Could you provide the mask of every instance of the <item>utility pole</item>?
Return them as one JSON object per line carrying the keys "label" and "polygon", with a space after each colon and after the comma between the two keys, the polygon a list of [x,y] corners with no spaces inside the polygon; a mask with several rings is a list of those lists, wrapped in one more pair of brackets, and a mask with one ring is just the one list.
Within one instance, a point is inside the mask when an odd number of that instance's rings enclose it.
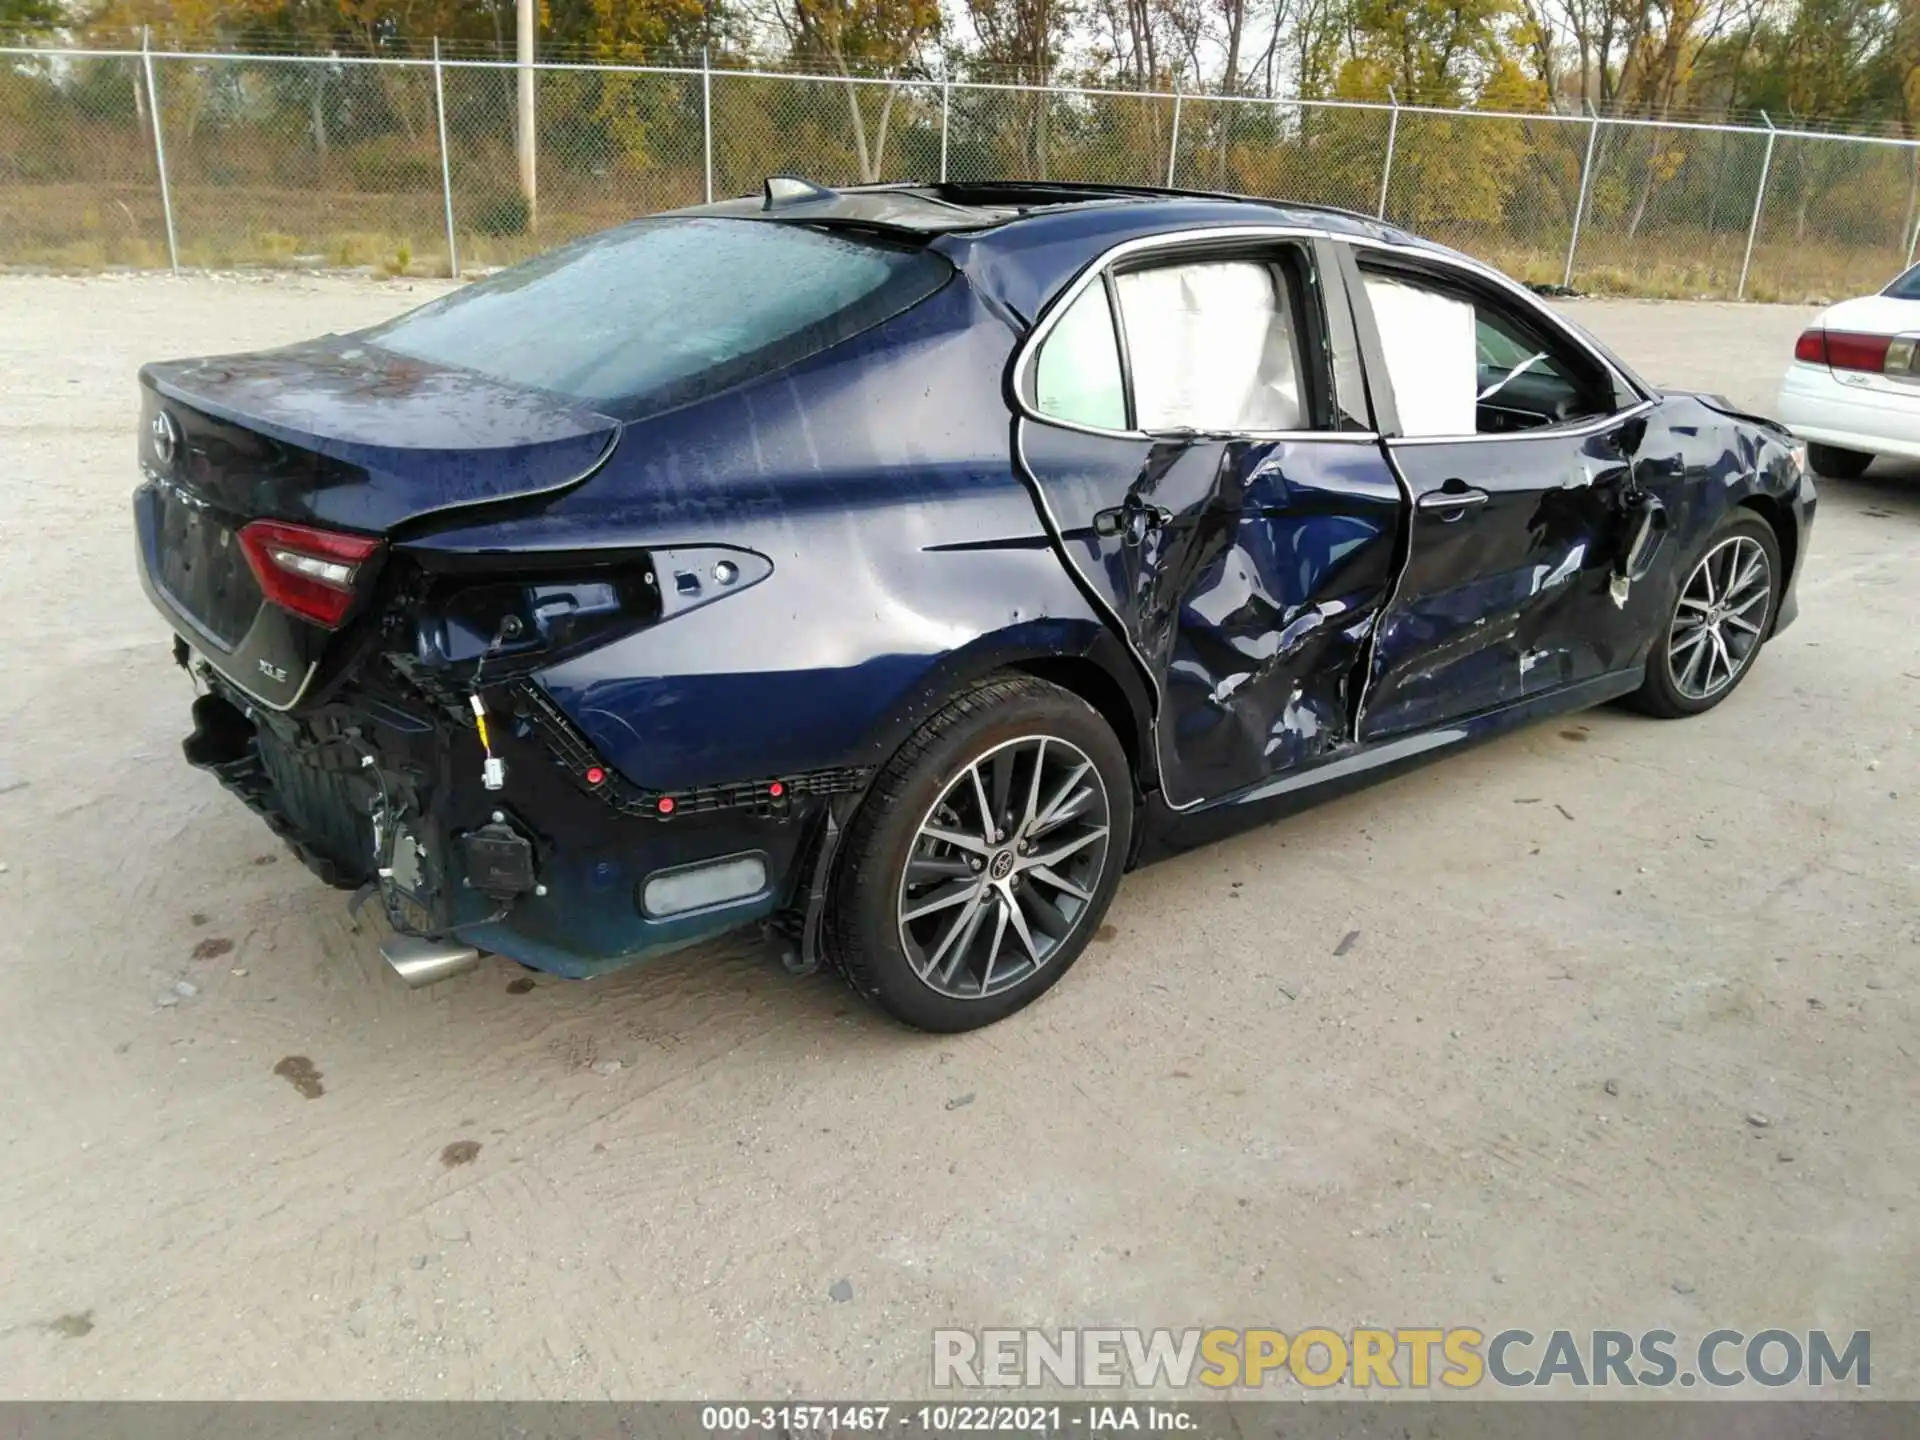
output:
{"label": "utility pole", "polygon": [[535,113],[535,46],[536,0],[517,0],[517,152],[520,186],[527,203],[529,232],[536,230],[537,156]]}

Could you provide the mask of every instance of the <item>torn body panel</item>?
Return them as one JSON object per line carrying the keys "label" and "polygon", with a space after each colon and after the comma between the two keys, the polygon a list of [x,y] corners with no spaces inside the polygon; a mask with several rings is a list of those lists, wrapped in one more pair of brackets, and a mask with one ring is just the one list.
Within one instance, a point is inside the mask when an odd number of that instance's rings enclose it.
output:
{"label": "torn body panel", "polygon": [[1401,497],[1376,445],[1369,439],[1208,440],[1094,435],[1024,420],[1019,423],[1019,451],[1073,570],[1122,627],[1158,696],[1155,734],[1162,786],[1171,804],[1188,805],[1229,794],[1350,742],[1358,665],[1393,580]]}

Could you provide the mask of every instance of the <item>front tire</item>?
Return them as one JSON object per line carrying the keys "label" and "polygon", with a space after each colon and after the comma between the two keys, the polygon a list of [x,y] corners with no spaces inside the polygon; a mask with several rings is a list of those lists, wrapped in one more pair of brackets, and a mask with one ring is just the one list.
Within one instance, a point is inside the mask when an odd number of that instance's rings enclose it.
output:
{"label": "front tire", "polygon": [[1117,889],[1130,847],[1134,792],[1125,753],[1105,720],[1077,695],[1035,677],[1006,675],[957,696],[920,727],[882,771],[847,834],[829,906],[829,952],[854,987],[900,1021],[926,1031],[952,1033],[985,1026],[1027,1006],[1063,977],[1090,941]]}
{"label": "front tire", "polygon": [[1820,444],[1808,444],[1808,464],[1815,473],[1826,478],[1845,480],[1857,479],[1868,469],[1874,457],[1868,453]]}
{"label": "front tire", "polygon": [[1688,562],[1674,602],[1648,656],[1645,681],[1629,703],[1661,719],[1701,714],[1722,702],[1745,679],[1771,630],[1784,579],[1778,542],[1769,524],[1749,510],[1736,509],[1720,523]]}

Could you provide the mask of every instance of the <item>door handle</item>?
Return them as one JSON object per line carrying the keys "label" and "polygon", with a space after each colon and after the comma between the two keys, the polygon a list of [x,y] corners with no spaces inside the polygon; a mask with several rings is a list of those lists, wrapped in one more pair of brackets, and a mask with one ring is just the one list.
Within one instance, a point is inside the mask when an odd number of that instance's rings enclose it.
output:
{"label": "door handle", "polygon": [[1129,494],[1120,506],[1099,511],[1092,517],[1095,534],[1105,537],[1119,537],[1128,545],[1137,546],[1142,544],[1148,534],[1169,525],[1173,518],[1171,510],[1146,502],[1136,494]]}
{"label": "door handle", "polygon": [[1466,509],[1486,503],[1489,498],[1488,491],[1475,487],[1468,487],[1457,481],[1449,481],[1445,487],[1422,494],[1415,503],[1421,511],[1436,512],[1444,519],[1457,519]]}

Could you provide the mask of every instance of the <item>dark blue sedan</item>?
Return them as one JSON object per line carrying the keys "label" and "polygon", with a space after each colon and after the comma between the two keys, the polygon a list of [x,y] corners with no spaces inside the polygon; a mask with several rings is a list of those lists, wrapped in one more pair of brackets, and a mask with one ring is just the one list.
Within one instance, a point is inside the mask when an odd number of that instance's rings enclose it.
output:
{"label": "dark blue sedan", "polygon": [[1045,183],[897,185],[833,191],[781,178],[760,196],[644,220],[564,247],[373,329],[264,353],[147,366],[135,511],[143,578],[200,690],[185,754],[251,805],[318,875],[385,910],[392,967],[415,984],[471,966],[481,950],[578,978],[758,922],[794,970],[830,965],[900,1020],[935,1031],[985,1025],[1035,1000],[1079,958],[1129,866],[1275,816],[1544,716],[1623,698],[1663,718],[1709,710],[1741,684],[1767,638],[1790,620],[1815,499],[1804,455],[1784,430],[1711,397],[1656,389],[1521,287],[1462,255],[1349,213],[1244,198]]}

